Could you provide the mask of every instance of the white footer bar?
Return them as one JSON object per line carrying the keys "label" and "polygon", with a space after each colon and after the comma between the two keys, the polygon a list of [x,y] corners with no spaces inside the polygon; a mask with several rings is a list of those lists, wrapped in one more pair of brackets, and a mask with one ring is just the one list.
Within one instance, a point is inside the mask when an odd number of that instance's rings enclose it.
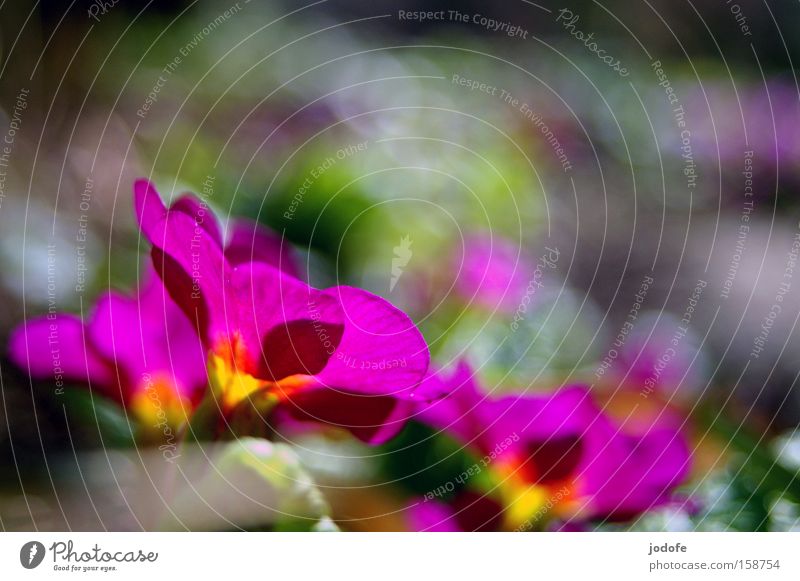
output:
{"label": "white footer bar", "polygon": [[479,579],[484,580],[572,578],[582,575],[620,580],[663,579],[800,579],[800,533],[462,533],[444,534],[378,533],[32,533],[0,533],[0,579],[85,578],[102,579],[190,579],[194,573],[200,579],[251,579],[255,573],[262,579],[379,580]]}

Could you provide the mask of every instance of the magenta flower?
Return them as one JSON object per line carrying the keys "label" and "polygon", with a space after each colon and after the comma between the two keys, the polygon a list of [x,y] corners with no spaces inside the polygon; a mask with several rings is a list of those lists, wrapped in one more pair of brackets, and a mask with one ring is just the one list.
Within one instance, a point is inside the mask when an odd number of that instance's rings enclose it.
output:
{"label": "magenta flower", "polygon": [[525,295],[527,286],[532,275],[532,271],[526,257],[519,246],[506,239],[485,233],[471,235],[465,238],[463,246],[453,257],[453,270],[459,274],[455,284],[455,290],[463,300],[492,311],[513,312]]}
{"label": "magenta flower", "polygon": [[71,314],[55,313],[33,319],[18,327],[11,335],[9,349],[10,358],[34,378],[54,380],[58,390],[66,382],[85,383],[98,392],[119,402],[147,427],[165,424],[178,426],[202,396],[207,384],[202,348],[192,326],[174,302],[169,298],[155,273],[150,272],[140,293],[132,297],[111,290],[98,300],[86,322]]}
{"label": "magenta flower", "polygon": [[207,353],[209,377],[224,416],[233,416],[237,410],[255,403],[286,427],[307,422],[320,422],[345,428],[366,442],[383,442],[397,432],[410,414],[415,389],[426,374],[430,360],[427,345],[411,319],[383,299],[359,289],[343,286],[317,291],[286,270],[280,247],[252,235],[240,235],[237,239],[237,252],[223,246],[219,227],[209,209],[192,197],[183,198],[167,209],[150,183],[139,180],[135,185],[135,205],[142,233],[151,242],[153,263],[170,295],[190,319]]}
{"label": "magenta flower", "polygon": [[[482,457],[478,464],[489,470],[498,484],[488,497],[503,507],[503,519],[490,521],[506,528],[533,528],[533,520],[556,518],[585,520],[626,520],[670,501],[673,490],[686,478],[690,463],[688,445],[678,428],[677,419],[666,414],[658,421],[643,429],[639,425],[634,429],[616,423],[595,404],[588,389],[581,386],[566,387],[551,395],[510,395],[494,398],[482,393],[469,367],[461,363],[451,379],[452,392],[441,400],[423,406],[419,419],[451,435]],[[430,509],[431,498],[412,509],[412,520],[427,522],[443,511],[449,516],[440,525],[444,527],[459,522],[476,524],[479,516],[486,513],[487,501],[473,499],[467,502],[458,495],[456,501],[458,509],[433,501],[437,508]]]}

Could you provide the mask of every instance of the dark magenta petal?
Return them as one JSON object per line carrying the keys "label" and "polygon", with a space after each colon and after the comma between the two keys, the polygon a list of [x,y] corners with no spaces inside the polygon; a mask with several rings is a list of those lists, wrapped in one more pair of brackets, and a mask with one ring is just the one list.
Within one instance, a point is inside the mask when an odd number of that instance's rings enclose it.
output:
{"label": "dark magenta petal", "polygon": [[409,508],[407,512],[407,519],[411,530],[423,532],[489,532],[501,530],[503,514],[503,509],[501,505],[487,496],[468,490],[463,490],[458,492],[449,505],[435,500],[420,498],[418,504]]}
{"label": "dark magenta petal", "polygon": [[278,235],[254,221],[240,218],[233,223],[230,238],[225,248],[225,255],[231,265],[237,265],[249,262],[265,262],[290,275],[300,278],[300,270],[297,266],[293,251],[289,243]]}
{"label": "dark magenta petal", "polygon": [[126,401],[136,389],[145,383],[145,377],[168,380],[178,393],[196,401],[207,383],[205,368],[205,351],[195,329],[179,308],[168,296],[158,277],[153,276],[146,284],[139,296],[127,296],[111,292],[100,299],[87,326],[93,343],[106,359],[117,363],[121,376],[127,377],[128,392],[122,395]]}
{"label": "dark magenta petal", "polygon": [[524,451],[526,456],[520,469],[528,482],[546,485],[553,485],[571,479],[574,475],[582,458],[583,450],[583,443],[579,434],[569,436],[551,437],[541,441],[527,441]]}
{"label": "dark magenta petal", "polygon": [[9,342],[9,357],[14,363],[37,379],[51,379],[57,382],[64,381],[87,382],[91,379],[92,385],[105,390],[115,383],[112,367],[95,351],[84,331],[83,323],[78,317],[66,314],[57,314],[54,319],[43,317],[33,319],[17,328],[12,332]]}
{"label": "dark magenta petal", "polygon": [[170,208],[170,211],[176,211],[184,213],[191,218],[199,226],[204,229],[209,236],[217,243],[220,248],[223,246],[223,241],[220,227],[215,215],[208,205],[191,194],[184,194],[174,202]]}
{"label": "dark magenta petal", "polygon": [[163,202],[154,186],[149,180],[139,179],[134,184],[134,208],[140,228],[147,239],[152,241],[153,236],[157,233],[160,223],[170,211],[182,213],[192,219],[196,225],[204,229],[220,248],[222,247],[222,237],[220,228],[216,218],[213,213],[207,205],[191,194],[185,194],[178,198],[168,209]]}
{"label": "dark magenta petal", "polygon": [[528,461],[523,468],[530,481],[550,484],[569,479],[577,483],[579,496],[584,497],[585,511],[597,518],[627,519],[670,500],[672,491],[685,477],[688,471],[690,456],[685,440],[667,414],[643,434],[629,434],[595,404],[587,387],[574,386],[545,397],[520,396],[518,402],[506,401],[502,404],[508,409],[505,426],[520,433],[520,444],[513,452],[523,452]]}
{"label": "dark magenta petal", "polygon": [[333,351],[333,346],[341,340],[344,325],[327,325],[324,332],[330,334],[331,348],[325,348],[325,340],[318,332],[317,324],[311,320],[297,320],[280,324],[272,328],[262,339],[262,348],[263,356],[257,377],[273,380],[278,380],[295,374],[314,375],[320,372],[326,365]]}
{"label": "dark magenta petal", "polygon": [[395,436],[402,428],[413,412],[412,405],[403,400],[389,396],[364,395],[322,387],[299,389],[289,396],[281,406],[279,420],[288,421],[288,425],[294,422],[319,422],[345,429],[364,442],[375,445],[383,443]]}
{"label": "dark magenta petal", "polygon": [[428,347],[420,332],[410,318],[387,301],[366,291],[346,286],[340,286],[325,291],[329,297],[337,299],[343,305],[345,326],[341,342],[323,371],[317,375],[318,380],[329,386],[342,386],[351,391],[366,393],[395,395],[408,398],[426,375],[430,361]]}
{"label": "dark magenta petal", "polygon": [[249,354],[252,358],[252,373],[264,379],[274,380],[298,373],[313,375],[323,368],[341,341],[343,330],[343,314],[341,306],[335,299],[266,263],[253,262],[238,265],[234,270],[232,282],[237,300],[237,311],[238,330]]}
{"label": "dark magenta petal", "polygon": [[466,489],[459,492],[451,504],[460,530],[471,532],[486,532],[499,531],[502,525],[503,509],[501,505],[487,495]]}

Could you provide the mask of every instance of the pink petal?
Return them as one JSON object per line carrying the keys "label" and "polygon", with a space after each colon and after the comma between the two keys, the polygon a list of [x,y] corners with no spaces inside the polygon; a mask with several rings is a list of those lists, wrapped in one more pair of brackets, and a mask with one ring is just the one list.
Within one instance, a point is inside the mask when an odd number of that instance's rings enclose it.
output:
{"label": "pink petal", "polygon": [[[168,378],[179,393],[194,399],[203,391],[207,381],[205,369],[205,351],[196,332],[191,323],[168,296],[158,277],[148,281],[138,298],[110,292],[99,300],[87,328],[94,344],[107,360],[116,361],[122,374],[128,378],[128,390],[134,390],[143,383],[146,373],[153,377]],[[126,400],[132,393],[124,393]]]}
{"label": "pink petal", "polygon": [[340,286],[325,291],[328,296],[337,298],[343,306],[345,321],[344,334],[335,354],[317,378],[326,385],[343,387],[349,390],[363,393],[386,394],[409,397],[427,373],[430,360],[427,344],[418,329],[408,316],[385,300],[363,290],[345,286]]}
{"label": "pink petal", "polygon": [[134,187],[134,204],[135,214],[141,230],[144,235],[147,239],[151,239],[156,227],[167,214],[167,209],[160,197],[154,186],[150,181],[143,179],[135,180]]}
{"label": "pink petal", "polygon": [[65,380],[79,382],[88,382],[90,378],[96,387],[107,389],[116,383],[112,368],[94,349],[89,338],[85,336],[83,324],[78,317],[66,314],[57,314],[54,319],[43,317],[33,319],[19,326],[12,332],[9,343],[9,356],[13,362],[37,379]]}
{"label": "pink petal", "polygon": [[493,311],[497,309],[508,312],[513,312],[525,295],[526,289],[533,272],[519,246],[510,241],[488,234],[474,234],[465,240],[463,249],[456,255],[454,268],[459,274],[455,288],[464,300],[476,304]]}
{"label": "pink petal", "polygon": [[170,211],[178,211],[183,213],[190,217],[199,226],[203,228],[214,241],[216,241],[219,247],[223,247],[223,242],[221,230],[215,215],[208,205],[191,194],[184,194],[174,202],[170,208]]}

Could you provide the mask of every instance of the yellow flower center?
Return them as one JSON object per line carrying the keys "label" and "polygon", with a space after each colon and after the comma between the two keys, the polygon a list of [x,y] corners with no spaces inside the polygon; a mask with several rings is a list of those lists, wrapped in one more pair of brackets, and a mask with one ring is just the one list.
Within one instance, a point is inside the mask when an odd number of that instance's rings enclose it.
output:
{"label": "yellow flower center", "polygon": [[146,374],[140,383],[140,387],[133,396],[130,403],[130,409],[143,426],[152,431],[164,430],[167,426],[176,427],[186,421],[188,414],[191,410],[191,402],[185,397],[180,395],[171,377],[164,375],[153,376]]}
{"label": "yellow flower center", "polygon": [[232,340],[220,340],[211,354],[208,363],[209,378],[215,393],[221,398],[223,411],[229,412],[244,400],[259,392],[274,398],[276,402],[284,400],[294,392],[311,384],[314,380],[311,376],[300,374],[293,375],[276,381],[265,380],[257,378],[247,371],[249,361],[247,352],[238,335],[234,335]]}
{"label": "yellow flower center", "polygon": [[504,512],[504,527],[508,530],[529,530],[541,528],[542,523],[546,522],[556,516],[564,515],[569,504],[575,488],[574,482],[565,481],[555,484],[533,484],[526,477],[526,472],[515,462],[511,461],[493,465],[493,471],[500,482],[499,489],[503,504],[506,508]]}

